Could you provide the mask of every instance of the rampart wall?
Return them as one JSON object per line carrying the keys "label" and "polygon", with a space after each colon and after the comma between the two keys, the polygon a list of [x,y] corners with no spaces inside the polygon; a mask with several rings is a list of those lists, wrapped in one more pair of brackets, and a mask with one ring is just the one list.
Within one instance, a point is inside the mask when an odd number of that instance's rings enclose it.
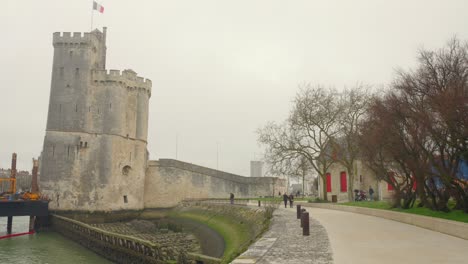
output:
{"label": "rampart wall", "polygon": [[170,159],[161,159],[157,161],[149,161],[149,165],[147,169],[145,183],[144,208],[164,208],[173,207],[183,200],[213,198],[229,198],[230,193],[234,194],[236,198],[243,198],[265,196],[271,196],[277,190],[284,187],[285,183],[283,180],[271,177],[245,177],[212,169],[188,163]]}

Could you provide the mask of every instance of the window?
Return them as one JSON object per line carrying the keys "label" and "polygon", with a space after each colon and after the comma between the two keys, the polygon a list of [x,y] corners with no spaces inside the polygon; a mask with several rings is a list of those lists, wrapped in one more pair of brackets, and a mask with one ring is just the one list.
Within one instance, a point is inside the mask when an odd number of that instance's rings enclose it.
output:
{"label": "window", "polygon": [[331,192],[332,191],[331,184],[331,175],[332,174],[328,173],[326,175],[326,186],[327,192]]}
{"label": "window", "polygon": [[345,173],[344,171],[340,173],[340,188],[341,192],[347,192],[347,178],[346,171]]}
{"label": "window", "polygon": [[128,200],[127,195],[125,195],[123,196],[124,200],[124,203],[128,203]]}

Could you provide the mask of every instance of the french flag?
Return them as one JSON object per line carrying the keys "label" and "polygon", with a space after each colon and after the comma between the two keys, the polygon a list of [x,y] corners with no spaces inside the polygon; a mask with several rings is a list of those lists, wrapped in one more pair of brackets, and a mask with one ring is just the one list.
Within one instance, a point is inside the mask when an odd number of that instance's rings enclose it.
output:
{"label": "french flag", "polygon": [[103,13],[104,11],[104,7],[96,2],[97,1],[93,1],[93,10],[97,10],[98,12]]}

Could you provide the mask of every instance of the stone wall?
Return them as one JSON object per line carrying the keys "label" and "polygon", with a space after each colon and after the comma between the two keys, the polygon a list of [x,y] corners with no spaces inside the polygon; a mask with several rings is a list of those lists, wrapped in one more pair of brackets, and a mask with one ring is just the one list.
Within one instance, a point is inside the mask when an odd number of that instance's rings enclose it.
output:
{"label": "stone wall", "polygon": [[52,220],[54,230],[74,241],[104,257],[116,263],[142,263],[155,264],[178,263],[194,264],[197,260],[207,264],[216,264],[221,263],[219,259],[213,258],[200,254],[190,253],[183,251],[174,251],[170,243],[164,244],[155,243],[142,239],[127,235],[107,231],[81,222],[76,220],[57,215],[53,215]]}
{"label": "stone wall", "polygon": [[46,131],[41,159],[41,171],[39,181],[41,192],[51,198],[50,209],[57,210],[109,211],[114,210],[143,210],[143,191],[148,157],[147,152],[148,104],[151,93],[152,81],[139,77],[133,70],[106,70],[106,29],[102,32],[97,30],[87,33],[54,33],[53,39],[54,53],[50,98]]}
{"label": "stone wall", "polygon": [[229,198],[230,193],[234,194],[236,198],[243,198],[265,196],[270,196],[279,189],[285,187],[285,181],[277,178],[269,177],[245,177],[212,169],[192,164],[170,159],[161,159],[157,161],[149,161],[149,165],[146,174],[144,204],[145,208],[164,208],[173,207],[183,200],[213,198]]}

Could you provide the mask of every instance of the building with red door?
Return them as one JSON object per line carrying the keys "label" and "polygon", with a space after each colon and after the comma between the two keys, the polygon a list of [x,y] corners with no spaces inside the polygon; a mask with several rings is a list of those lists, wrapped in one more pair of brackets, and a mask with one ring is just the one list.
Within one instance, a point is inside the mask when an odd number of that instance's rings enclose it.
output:
{"label": "building with red door", "polygon": [[364,164],[359,160],[354,163],[354,178],[352,186],[350,182],[350,178],[348,170],[344,166],[337,162],[330,167],[327,173],[324,181],[319,176],[319,186],[318,190],[320,199],[324,199],[323,186],[325,183],[327,194],[327,200],[332,202],[332,196],[336,195],[338,202],[349,202],[348,193],[348,189],[352,187],[353,200],[354,198],[354,194],[353,190],[362,190],[366,192],[368,199],[369,197],[368,192],[370,187],[372,187],[374,191],[373,200],[382,200],[391,199],[393,192],[393,188],[384,181],[379,181],[374,173]]}

